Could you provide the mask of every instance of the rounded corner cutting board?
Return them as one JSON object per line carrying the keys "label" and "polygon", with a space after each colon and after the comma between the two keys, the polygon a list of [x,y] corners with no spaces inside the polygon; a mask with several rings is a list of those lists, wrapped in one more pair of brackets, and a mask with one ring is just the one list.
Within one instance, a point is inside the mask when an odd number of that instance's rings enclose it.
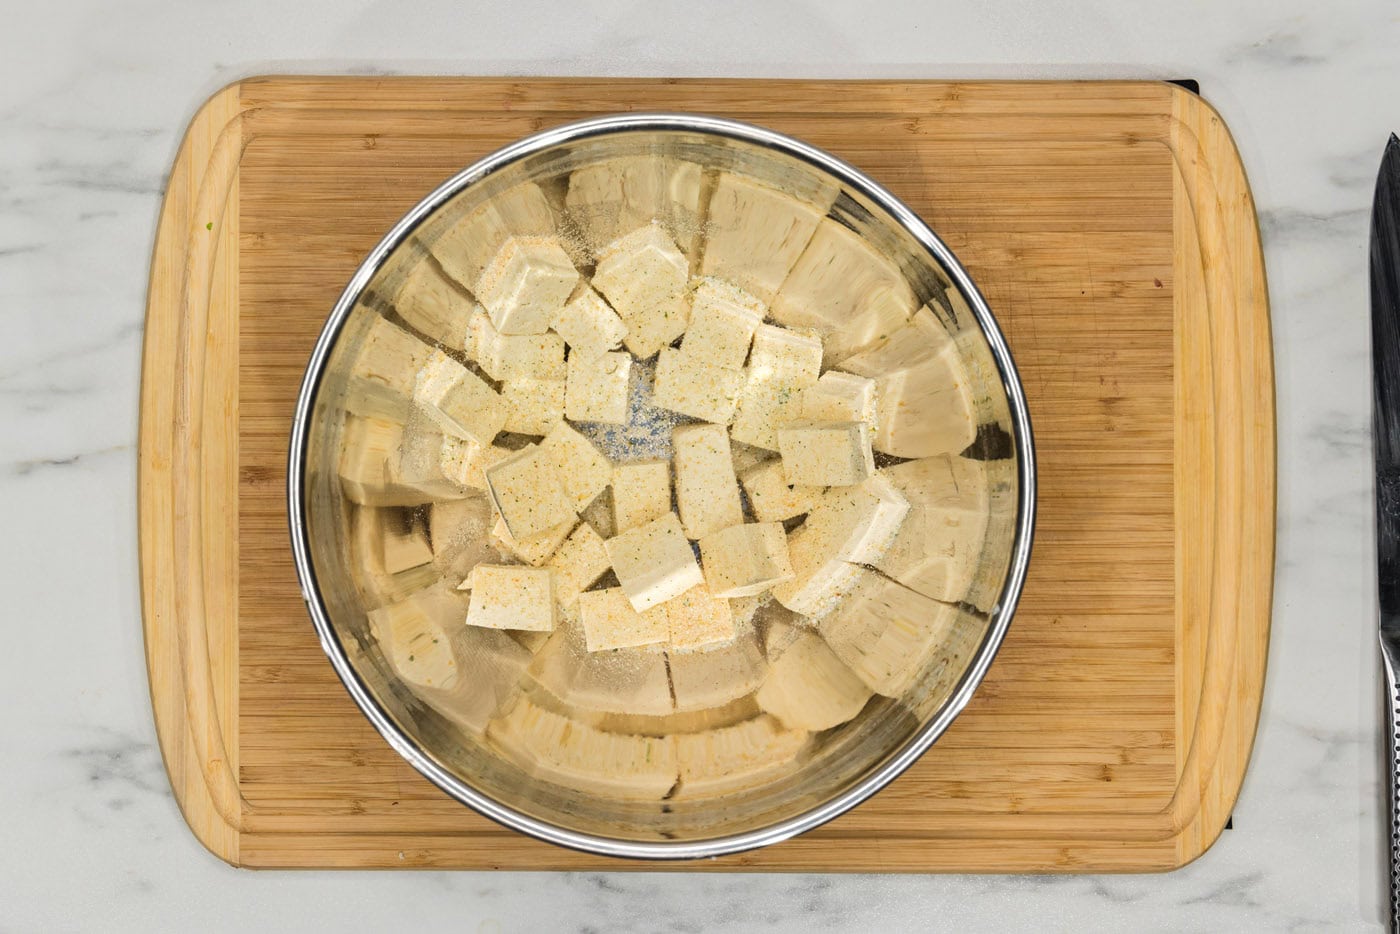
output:
{"label": "rounded corner cutting board", "polygon": [[[1197,96],[1163,82],[896,82],[264,77],[223,89],[194,118],[171,174],[154,253],[146,328],[139,455],[140,537],[145,638],[158,737],[176,797],[197,838],[227,862],[254,867],[677,868],[860,871],[1139,871],[1177,868],[1204,852],[1225,825],[1250,754],[1261,698],[1272,594],[1275,458],[1269,315],[1256,218],[1239,157],[1219,116]],[[1039,525],[1023,599],[1000,654],[968,708],[922,760],[875,798],[828,825],[775,847],[702,863],[624,863],[552,847],[499,827],[448,798],[410,768],[360,715],[323,656],[299,593],[288,542],[283,473],[291,413],[305,362],[330,308],[362,257],[406,210],[447,177],[503,144],[542,128],[605,112],[640,110],[711,112],[765,125],[828,149],[878,179],[927,219],[971,270],[1008,336],[1032,410],[1040,473]]]}

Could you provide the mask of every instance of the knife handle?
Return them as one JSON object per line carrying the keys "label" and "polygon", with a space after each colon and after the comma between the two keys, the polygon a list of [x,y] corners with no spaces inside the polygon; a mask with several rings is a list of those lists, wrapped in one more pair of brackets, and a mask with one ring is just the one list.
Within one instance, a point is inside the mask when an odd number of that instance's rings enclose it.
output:
{"label": "knife handle", "polygon": [[1388,868],[1389,924],[1391,932],[1400,932],[1400,686],[1397,682],[1397,657],[1393,646],[1385,645],[1383,651],[1387,697],[1386,747],[1387,751],[1387,823],[1389,864]]}

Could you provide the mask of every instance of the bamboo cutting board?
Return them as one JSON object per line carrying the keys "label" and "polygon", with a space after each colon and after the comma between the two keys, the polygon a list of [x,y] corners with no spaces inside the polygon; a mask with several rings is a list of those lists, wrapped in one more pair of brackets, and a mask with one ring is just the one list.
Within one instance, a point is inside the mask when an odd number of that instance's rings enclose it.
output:
{"label": "bamboo cutting board", "polygon": [[236,865],[271,867],[649,868],[553,848],[498,827],[444,796],[400,759],[360,715],[324,659],[300,597],[286,534],[284,468],[291,413],[305,360],[330,308],[359,261],[400,215],[449,175],[507,142],[553,124],[618,110],[697,111],[761,123],[833,151],[881,181],[929,221],[971,270],[1006,332],[1032,409],[1040,472],[1039,525],[1023,600],[1000,654],[970,706],[926,756],[884,792],[834,823],[772,848],[681,868],[861,871],[1170,870],[1200,855],[1222,830],[1241,784],[1259,713],[1272,591],[1275,459],[1269,317],[1256,219],[1238,155],[1219,116],[1196,96],[1164,83],[1020,83],[302,78],[248,79],[219,92],[194,118],[171,174],[153,260],[145,345],[140,444],[140,540],[147,658],[159,740],[177,800],[196,835],[215,854]]}

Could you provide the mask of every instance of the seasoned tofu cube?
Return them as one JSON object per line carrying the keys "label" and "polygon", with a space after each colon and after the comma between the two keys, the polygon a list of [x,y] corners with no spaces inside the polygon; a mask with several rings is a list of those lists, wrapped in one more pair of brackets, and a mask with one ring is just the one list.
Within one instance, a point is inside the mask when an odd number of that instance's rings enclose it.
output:
{"label": "seasoned tofu cube", "polygon": [[576,512],[582,512],[611,482],[612,462],[586,438],[566,422],[561,422],[540,442],[540,449],[554,476],[559,478]]}
{"label": "seasoned tofu cube", "polygon": [[481,490],[486,490],[485,470],[516,452],[496,445],[481,445],[469,439],[462,439],[444,434],[441,456],[442,474],[461,486]]}
{"label": "seasoned tofu cube", "polygon": [[891,334],[885,342],[841,362],[841,369],[876,380],[878,424],[873,437],[874,450],[900,457],[916,458],[961,452],[976,439],[976,427],[972,397],[958,347],[928,308],[917,311],[908,323]]}
{"label": "seasoned tofu cube", "polygon": [[598,580],[611,566],[602,538],[587,522],[579,524],[549,560],[548,565],[555,573],[555,596],[561,605],[567,607],[573,605],[584,591]]}
{"label": "seasoned tofu cube", "polygon": [[639,612],[633,605],[622,587],[583,592],[577,599],[588,650],[592,652],[661,643],[669,637],[668,619],[664,607],[658,606]]}
{"label": "seasoned tofu cube", "polygon": [[835,370],[822,374],[815,385],[803,389],[800,395],[799,414],[802,419],[815,422],[839,422],[862,421],[868,424],[873,433],[878,423],[875,380]]}
{"label": "seasoned tofu cube", "polygon": [[498,332],[488,317],[474,318],[476,361],[491,378],[497,380],[528,378],[547,380],[565,380],[565,345],[562,337],[552,332],[528,335],[505,335]]}
{"label": "seasoned tofu cube", "polygon": [[476,307],[475,303],[442,273],[436,265],[424,258],[408,272],[393,298],[394,308],[407,323],[419,332],[445,346],[460,350],[465,348],[469,333],[469,324]]}
{"label": "seasoned tofu cube", "polygon": [[412,334],[374,313],[367,313],[370,319],[350,370],[345,403],[346,409],[357,415],[387,419],[401,423],[406,422],[412,409],[416,375],[428,362],[434,351],[432,347]]}
{"label": "seasoned tofu cube", "polygon": [[909,509],[909,503],[886,478],[876,473],[860,485],[829,490],[800,527],[788,537],[789,553],[795,577],[772,587],[772,592],[779,603],[796,613],[814,618],[824,616],[859,579],[862,564],[872,564],[882,557],[895,537]]}
{"label": "seasoned tofu cube", "polygon": [[817,338],[769,325],[760,325],[755,333],[745,387],[741,391],[732,430],[733,440],[770,450],[778,450],[776,428],[797,418],[800,411],[800,391],[817,383],[821,366],[822,344]]}
{"label": "seasoned tofu cube", "polygon": [[495,195],[470,213],[451,222],[447,228],[429,235],[427,246],[447,274],[474,293],[486,268],[511,236],[550,236],[557,233],[552,211],[542,190],[534,183],[522,183]]}
{"label": "seasoned tofu cube", "polygon": [[635,610],[644,611],[673,598],[702,583],[703,577],[694,553],[682,530],[680,522],[675,513],[669,512],[661,517],[643,525],[622,532],[605,542],[605,549],[621,586]]}
{"label": "seasoned tofu cube", "polygon": [[704,574],[710,592],[717,597],[732,598],[758,595],[776,584],[795,576],[788,554],[787,537],[780,521],[737,525],[706,536],[699,541]]}
{"label": "seasoned tofu cube", "polygon": [[765,303],[772,301],[835,199],[836,192],[830,189],[819,192],[809,201],[765,185],[754,179],[721,172],[710,200],[706,227],[707,235],[701,270],[703,275],[723,278],[741,287]]}
{"label": "seasoned tofu cube", "polygon": [[486,470],[487,489],[511,536],[518,540],[526,540],[573,520],[576,513],[558,474],[542,446],[530,445]]}
{"label": "seasoned tofu cube", "polygon": [[822,423],[797,422],[778,428],[778,436],[784,475],[790,485],[825,486],[848,486],[861,483],[875,471],[868,424],[864,422],[844,422]]}
{"label": "seasoned tofu cube", "polygon": [[771,460],[751,468],[740,476],[755,516],[761,522],[780,522],[809,512],[820,499],[824,488],[815,486],[795,486],[788,484],[781,460]]}
{"label": "seasoned tofu cube", "polygon": [[737,480],[734,472],[728,435],[723,426],[708,424],[693,424],[673,428],[673,460],[676,496],[680,518],[688,538],[698,539],[713,532],[742,523],[743,515]]}
{"label": "seasoned tofu cube", "polygon": [[507,414],[504,424],[504,431],[540,436],[548,434],[564,417],[565,394],[565,382],[561,380],[542,380],[531,378],[517,378],[503,381],[500,393],[506,408]]}
{"label": "seasoned tofu cube", "polygon": [[692,295],[689,322],[680,348],[692,358],[704,361],[712,366],[739,369],[744,366],[755,330],[763,321],[765,309],[758,299],[728,282],[713,278],[701,279]]}
{"label": "seasoned tofu cube", "polygon": [[414,399],[420,410],[446,433],[463,438],[468,438],[482,445],[489,445],[503,428],[507,410],[501,398],[487,383],[453,359],[440,351],[435,351],[419,373],[415,386]]}
{"label": "seasoned tofu cube", "polygon": [[619,464],[613,468],[612,489],[615,531],[620,532],[647,523],[671,511],[671,484],[669,463],[663,459]]}
{"label": "seasoned tofu cube", "polygon": [[392,575],[430,563],[433,558],[433,552],[425,529],[418,523],[389,521],[385,523],[382,544],[382,558],[385,571]]}
{"label": "seasoned tofu cube", "polygon": [[692,255],[701,232],[701,212],[705,172],[699,164],[674,158],[648,154],[604,160],[581,166],[570,175],[565,204],[569,214],[595,253],[622,235],[656,220],[673,236],[683,251]]}
{"label": "seasoned tofu cube", "polygon": [[478,565],[471,573],[471,597],[466,619],[467,625],[485,628],[551,632],[555,627],[554,572],[548,568],[534,568],[511,565],[504,566]]}
{"label": "seasoned tofu cube", "polygon": [[605,248],[599,256],[592,284],[611,304],[627,327],[625,346],[639,359],[649,358],[684,333],[688,321],[684,287],[688,278],[688,261],[661,227],[653,223],[627,234]]}
{"label": "seasoned tofu cube", "polygon": [[522,539],[517,539],[511,536],[503,520],[498,519],[490,532],[498,548],[534,567],[542,566],[551,558],[566,539],[576,524],[575,519],[570,519],[537,535]]}
{"label": "seasoned tofu cube", "polygon": [[570,355],[591,359],[618,348],[626,336],[627,328],[615,311],[588,284],[580,284],[571,298],[551,319],[551,328],[562,336],[569,348]]}
{"label": "seasoned tofu cube", "polygon": [[746,378],[743,370],[716,366],[685,351],[668,347],[661,350],[654,379],[653,402],[660,407],[714,423],[726,425],[733,420],[738,397]]}
{"label": "seasoned tofu cube", "polygon": [[483,274],[474,292],[487,310],[497,331],[502,335],[542,334],[547,330],[554,315],[563,308],[579,282],[579,275],[557,237],[510,237],[503,245]]}
{"label": "seasoned tofu cube", "polygon": [[824,218],[772,302],[772,315],[778,323],[792,327],[811,327],[823,337],[825,365],[830,366],[883,340],[909,320],[919,303],[899,266],[870,241],[842,223]]}
{"label": "seasoned tofu cube", "polygon": [[664,610],[668,623],[669,643],[672,648],[679,649],[699,648],[729,641],[735,637],[736,631],[733,611],[728,600],[714,596],[705,585],[700,585],[648,612]]}
{"label": "seasoned tofu cube", "polygon": [[618,424],[626,424],[628,420],[628,389],[632,360],[631,354],[619,351],[604,353],[593,358],[576,352],[568,356],[567,373],[566,413],[569,420]]}

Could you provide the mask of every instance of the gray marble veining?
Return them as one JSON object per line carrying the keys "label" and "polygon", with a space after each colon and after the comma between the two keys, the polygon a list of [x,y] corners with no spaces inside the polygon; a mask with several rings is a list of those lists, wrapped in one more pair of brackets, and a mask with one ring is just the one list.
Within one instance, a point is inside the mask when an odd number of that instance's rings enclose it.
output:
{"label": "gray marble veining", "polygon": [[[482,4],[457,0],[121,5],[74,0],[31,7],[0,30],[0,445],[0,563],[10,596],[7,652],[0,653],[0,785],[7,812],[0,857],[0,930],[305,929],[423,928],[474,931],[922,931],[927,930],[1352,931],[1380,926],[1376,655],[1373,648],[1365,247],[1371,186],[1385,136],[1400,125],[1400,16],[1383,0],[1348,3],[1240,2],[1033,3],[1026,0],[865,4],[721,1],[700,7],[640,2]],[[135,533],[134,451],[144,289],[160,194],[184,124],[204,97],[240,75],[275,72],[961,77],[1194,77],[1233,128],[1260,208],[1273,303],[1279,410],[1279,575],[1263,724],[1232,830],[1201,860],[1172,875],[1083,877],[404,873],[249,873],[232,871],[203,852],[184,827],[163,776],[151,722],[140,636]]]}

